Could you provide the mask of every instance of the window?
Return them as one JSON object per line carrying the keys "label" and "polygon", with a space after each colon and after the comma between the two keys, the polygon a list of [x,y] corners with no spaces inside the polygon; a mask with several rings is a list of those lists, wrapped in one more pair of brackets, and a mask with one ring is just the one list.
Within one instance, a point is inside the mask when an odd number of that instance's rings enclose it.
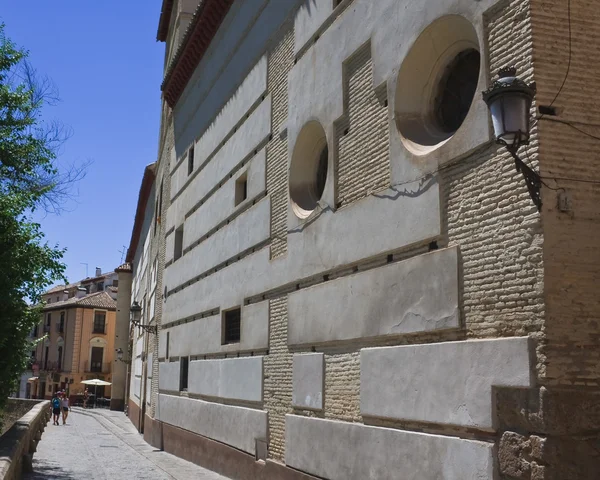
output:
{"label": "window", "polygon": [[45,347],[44,362],[44,369],[47,370],[48,366],[48,365],[49,347],[47,346]]}
{"label": "window", "polygon": [[222,333],[222,344],[239,343],[241,334],[241,308],[237,308],[223,312]]}
{"label": "window", "polygon": [[33,329],[33,337],[37,337],[38,335],[38,325],[36,324]]}
{"label": "window", "polygon": [[105,333],[106,312],[95,312],[93,329],[93,333],[101,333],[101,334]]}
{"label": "window", "polygon": [[99,292],[103,291],[104,289],[104,282],[98,282],[97,285],[96,291]]}
{"label": "window", "polygon": [[290,186],[290,195],[294,212],[299,218],[306,218],[317,206],[324,192],[328,173],[328,166],[329,152],[325,132],[321,124],[315,121],[311,121],[304,126],[299,135],[293,152],[289,178]]}
{"label": "window", "polygon": [[168,359],[169,357],[169,350],[170,336],[170,332],[167,332],[166,335],[166,351],[165,358]]}
{"label": "window", "polygon": [[189,175],[193,172],[194,166],[194,146],[192,145],[189,150],[188,155],[188,175]]}
{"label": "window", "polygon": [[65,312],[61,312],[60,315],[59,333],[63,333],[64,331],[65,316]]}
{"label": "window", "polygon": [[398,74],[394,107],[396,124],[403,143],[408,150],[417,155],[424,155],[442,146],[461,126],[466,118],[476,93],[480,70],[479,38],[475,28],[465,17],[458,15],[447,15],[438,18],[421,32],[404,58]]}
{"label": "window", "polygon": [[461,51],[448,65],[439,84],[439,91],[436,101],[435,112],[440,129],[448,133],[454,133],[461,125],[466,117],[471,105],[477,87],[480,65],[480,55],[478,51],[472,48]]}
{"label": "window", "polygon": [[59,372],[61,369],[62,371],[62,362],[63,352],[63,348],[64,347],[60,346],[58,348],[58,359],[57,364]]}
{"label": "window", "polygon": [[48,312],[47,317],[46,323],[49,327],[51,324],[51,314],[49,313]]}
{"label": "window", "polygon": [[189,359],[189,357],[180,357],[180,386],[179,390],[182,391],[187,390],[188,386]]}
{"label": "window", "polygon": [[163,186],[163,182],[161,182],[159,194],[159,196],[155,204],[155,217],[154,230],[154,234],[156,234],[158,230],[158,226],[161,222],[162,210]]}
{"label": "window", "polygon": [[235,187],[235,206],[237,206],[245,200],[247,199],[247,171],[236,180]]}
{"label": "window", "polygon": [[178,260],[182,255],[183,247],[183,231],[184,233],[183,225],[182,225],[175,231],[174,250],[174,261]]}
{"label": "window", "polygon": [[112,283],[113,288],[114,287],[118,287],[118,279],[114,279]]}

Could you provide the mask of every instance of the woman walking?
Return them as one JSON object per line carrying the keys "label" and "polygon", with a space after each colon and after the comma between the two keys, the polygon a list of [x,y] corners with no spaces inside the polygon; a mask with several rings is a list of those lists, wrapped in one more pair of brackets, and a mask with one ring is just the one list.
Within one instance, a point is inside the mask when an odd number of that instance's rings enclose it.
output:
{"label": "woman walking", "polygon": [[66,420],[68,416],[69,410],[69,399],[65,392],[63,390],[62,395],[61,405],[62,407],[62,415],[63,425],[66,424]]}

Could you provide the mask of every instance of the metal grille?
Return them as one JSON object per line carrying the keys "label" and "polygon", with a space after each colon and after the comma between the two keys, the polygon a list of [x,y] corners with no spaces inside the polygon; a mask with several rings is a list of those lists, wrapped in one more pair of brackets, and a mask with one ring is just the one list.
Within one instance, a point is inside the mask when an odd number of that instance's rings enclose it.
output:
{"label": "metal grille", "polygon": [[240,342],[241,324],[241,310],[242,309],[238,308],[233,310],[227,311],[224,314],[224,327],[223,325],[224,336],[223,343],[226,344],[232,343],[236,343]]}

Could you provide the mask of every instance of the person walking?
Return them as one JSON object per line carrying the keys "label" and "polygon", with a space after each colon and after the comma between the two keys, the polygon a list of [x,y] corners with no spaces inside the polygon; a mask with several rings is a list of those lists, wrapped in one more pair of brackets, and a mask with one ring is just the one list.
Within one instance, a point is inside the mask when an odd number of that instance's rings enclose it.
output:
{"label": "person walking", "polygon": [[86,387],[84,393],[83,408],[86,409],[87,407],[87,405],[89,397],[89,393],[87,388]]}
{"label": "person walking", "polygon": [[62,415],[63,425],[66,424],[66,420],[68,416],[69,410],[69,399],[65,392],[63,390],[62,395],[61,405],[62,407]]}
{"label": "person walking", "polygon": [[52,399],[51,398],[51,403],[53,415],[53,421],[54,425],[59,425],[59,424],[58,420],[61,413],[61,402],[58,396],[58,392],[55,392]]}

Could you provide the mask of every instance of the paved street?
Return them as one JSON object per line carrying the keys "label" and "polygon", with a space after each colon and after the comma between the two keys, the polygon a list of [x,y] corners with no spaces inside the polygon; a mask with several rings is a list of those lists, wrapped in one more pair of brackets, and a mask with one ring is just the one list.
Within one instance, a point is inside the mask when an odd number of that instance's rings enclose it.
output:
{"label": "paved street", "polygon": [[114,412],[106,410],[84,410],[74,407],[65,425],[55,426],[50,421],[34,456],[34,473],[24,477],[28,479],[83,479],[87,480],[142,479],[156,480],[171,479],[225,480],[225,477],[164,452],[159,451],[147,444],[122,412]]}

